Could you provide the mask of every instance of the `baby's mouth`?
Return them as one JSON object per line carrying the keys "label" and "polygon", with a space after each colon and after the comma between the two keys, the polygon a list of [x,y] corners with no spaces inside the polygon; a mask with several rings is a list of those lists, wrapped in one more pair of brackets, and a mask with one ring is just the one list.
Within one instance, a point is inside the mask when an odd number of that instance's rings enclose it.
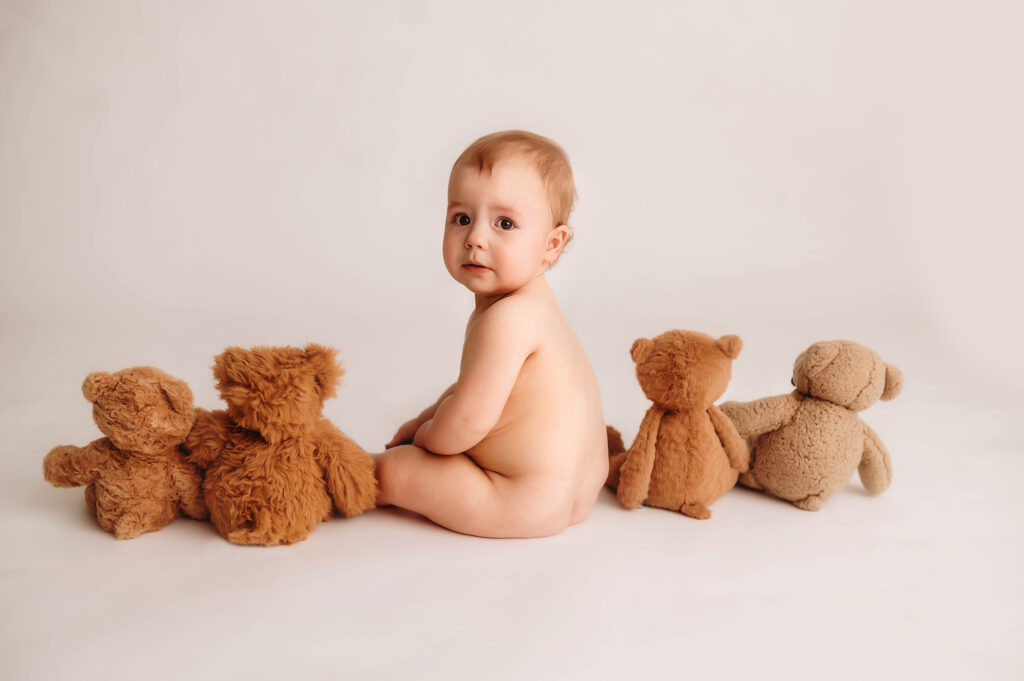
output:
{"label": "baby's mouth", "polygon": [[470,270],[477,271],[481,271],[490,269],[480,264],[476,263],[469,262],[471,263],[464,263],[462,267]]}

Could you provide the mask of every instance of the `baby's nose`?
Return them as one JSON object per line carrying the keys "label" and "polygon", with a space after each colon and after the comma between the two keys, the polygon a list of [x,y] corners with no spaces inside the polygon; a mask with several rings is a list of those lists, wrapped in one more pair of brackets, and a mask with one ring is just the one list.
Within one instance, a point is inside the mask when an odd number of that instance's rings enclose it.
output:
{"label": "baby's nose", "polygon": [[467,249],[476,248],[484,248],[486,245],[485,231],[474,226],[466,235],[465,242],[465,246]]}

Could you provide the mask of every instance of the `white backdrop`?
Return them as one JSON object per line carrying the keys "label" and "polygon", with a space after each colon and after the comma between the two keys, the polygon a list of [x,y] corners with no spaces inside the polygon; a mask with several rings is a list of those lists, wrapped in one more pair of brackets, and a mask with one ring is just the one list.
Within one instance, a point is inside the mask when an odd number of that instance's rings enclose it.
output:
{"label": "white backdrop", "polygon": [[[573,219],[577,238],[549,277],[599,376],[607,420],[631,435],[646,408],[627,353],[632,339],[677,327],[741,335],[745,342],[727,398],[750,399],[786,391],[792,360],[812,341],[846,337],[869,345],[907,374],[905,395],[864,415],[892,448],[898,481],[929,479],[934,499],[903,489],[903,503],[919,511],[973,481],[974,493],[999,502],[974,521],[994,531],[991,558],[1006,570],[963,603],[1009,596],[1017,605],[991,627],[1020,634],[1021,591],[1007,576],[1020,566],[1021,501],[1009,483],[1022,468],[1020,313],[1024,134],[1018,33],[1024,14],[1013,3],[843,2],[393,2],[16,2],[0,1],[0,390],[4,444],[4,627],[11,632],[36,593],[12,576],[81,554],[40,539],[77,520],[81,533],[100,534],[78,510],[81,494],[48,489],[38,473],[41,457],[55,443],[85,443],[97,435],[78,385],[86,373],[151,363],[189,381],[201,406],[216,406],[209,360],[226,345],[327,343],[337,346],[349,373],[325,414],[371,451],[381,448],[398,424],[435,398],[454,378],[471,295],[449,279],[439,256],[446,182],[453,158],[475,137],[498,129],[525,128],[554,138],[570,153],[581,198]],[[2,651],[21,678],[45,671],[36,648],[6,649]],[[1004,650],[990,672],[1020,671],[1020,660]],[[966,653],[947,659],[939,671],[975,659]],[[939,560],[926,551],[912,570]]]}

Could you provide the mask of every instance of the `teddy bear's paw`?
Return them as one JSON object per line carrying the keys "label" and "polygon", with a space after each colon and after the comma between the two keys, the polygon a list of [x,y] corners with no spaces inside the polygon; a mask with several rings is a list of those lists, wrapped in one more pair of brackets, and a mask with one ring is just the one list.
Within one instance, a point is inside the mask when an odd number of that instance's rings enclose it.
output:
{"label": "teddy bear's paw", "polygon": [[742,472],[739,476],[738,482],[742,485],[751,489],[758,490],[763,490],[763,487],[758,482],[752,470],[747,472]]}
{"label": "teddy bear's paw", "polygon": [[685,515],[692,518],[704,520],[711,518],[711,512],[709,508],[702,504],[693,503],[691,504],[683,504],[680,509],[680,512]]}
{"label": "teddy bear's paw", "polygon": [[810,511],[817,511],[821,509],[823,504],[823,500],[820,495],[811,495],[803,499],[792,502],[794,506],[803,510]]}
{"label": "teddy bear's paw", "polygon": [[226,539],[231,543],[243,545],[253,545],[268,546],[287,545],[303,540],[308,536],[308,532],[303,534],[294,534],[290,536],[263,531],[256,531],[244,529],[238,529],[230,532],[226,535]]}
{"label": "teddy bear's paw", "polygon": [[119,540],[131,539],[147,531],[142,521],[141,517],[134,513],[130,513],[121,516],[114,521],[112,532],[115,538]]}

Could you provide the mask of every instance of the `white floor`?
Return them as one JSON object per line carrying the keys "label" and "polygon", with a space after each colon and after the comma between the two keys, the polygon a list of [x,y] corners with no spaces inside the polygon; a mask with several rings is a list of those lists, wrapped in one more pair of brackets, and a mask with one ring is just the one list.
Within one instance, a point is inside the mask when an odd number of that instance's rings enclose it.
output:
{"label": "white floor", "polygon": [[630,678],[708,675],[729,678],[884,678],[1015,679],[1024,676],[1022,641],[1022,461],[1017,414],[944,402],[935,392],[916,391],[908,378],[908,396],[864,413],[892,450],[895,471],[892,489],[873,499],[855,482],[812,514],[748,490],[736,489],[713,505],[714,517],[705,523],[653,508],[626,512],[606,489],[590,519],[555,538],[493,541],[452,534],[404,511],[384,510],[321,525],[305,543],[271,550],[228,545],[207,524],[181,519],[162,531],[121,543],[99,530],[84,503],[82,490],[52,489],[41,479],[40,460],[51,445],[90,439],[87,407],[74,393],[60,397],[63,420],[46,407],[54,389],[41,386],[3,404],[3,460],[7,463],[0,496],[0,613],[0,679],[340,678]]}
{"label": "white floor", "polygon": [[[647,2],[470,3],[450,0],[385,3],[30,1],[0,2],[0,667],[0,681],[214,679],[805,679],[1024,679],[1024,425],[1020,253],[1024,100],[1019,87],[1021,9],[1011,3]],[[209,359],[228,345],[325,343],[338,346],[348,373],[324,414],[371,452],[455,379],[471,297],[443,270],[439,246],[450,163],[477,134],[522,127],[556,138],[569,152],[579,189],[575,240],[549,278],[599,377],[606,419],[631,439],[647,406],[627,352],[633,339],[676,328],[739,334],[746,343],[725,399],[749,400],[786,391],[794,357],[814,341],[849,337],[875,349],[907,375],[903,396],[862,414],[892,452],[895,482],[883,496],[868,498],[856,479],[815,514],[740,488],[718,500],[704,523],[654,508],[625,512],[607,491],[589,520],[554,538],[492,542],[458,535],[389,509],[324,524],[300,545],[271,549],[230,546],[207,525],[182,519],[160,532],[119,543],[96,526],[79,489],[54,489],[41,478],[42,457],[56,444],[84,444],[99,436],[78,388],[87,372],[153,364],[189,382],[200,406],[217,407]]]}

